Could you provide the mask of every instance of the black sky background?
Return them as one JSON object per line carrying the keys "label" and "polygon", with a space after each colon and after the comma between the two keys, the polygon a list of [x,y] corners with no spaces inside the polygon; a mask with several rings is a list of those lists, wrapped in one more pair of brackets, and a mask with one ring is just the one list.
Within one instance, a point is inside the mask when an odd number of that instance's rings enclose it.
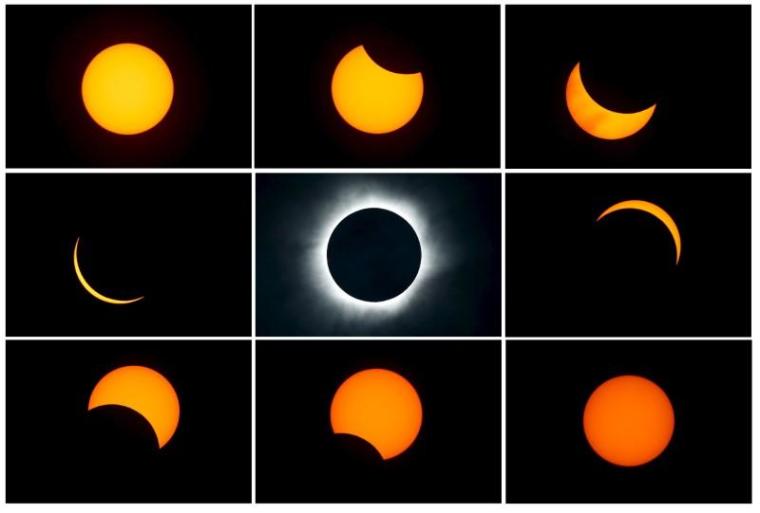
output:
{"label": "black sky background", "polygon": [[[500,475],[500,347],[498,341],[257,341],[256,372],[257,407],[256,500],[261,502],[499,502],[501,498]],[[368,368],[384,368],[397,372],[410,381],[419,394],[423,409],[422,427],[417,439],[407,451],[384,462],[370,445],[357,437],[333,435],[328,413],[333,395],[342,382],[354,373]]]}
{"label": "black sky background", "polygon": [[[751,490],[751,373],[750,341],[546,341],[508,341],[506,374],[507,384],[507,502],[749,502]],[[656,460],[639,467],[618,467],[603,460],[588,445],[582,427],[583,410],[590,394],[606,380],[622,374],[640,375],[657,383],[667,394],[675,410],[675,430],[670,444]]]}
{"label": "black sky background", "polygon": [[[496,174],[307,174],[260,174],[256,175],[257,271],[256,329],[259,336],[496,336],[501,332],[500,198],[500,176]],[[418,275],[419,282],[410,286],[419,288],[409,302],[393,316],[351,316],[351,310],[332,302],[327,287],[317,286],[310,250],[326,225],[324,212],[352,197],[363,197],[364,193],[394,200],[402,199],[415,207],[426,220],[425,234],[420,234],[423,253],[430,251],[433,259],[440,259],[441,269],[427,280]],[[426,236],[437,248],[424,245]]]}
{"label": "black sky background", "polygon": [[[513,168],[750,168],[750,6],[510,6],[506,10],[506,166]],[[605,107],[621,112],[636,112],[657,103],[656,112],[646,127],[627,139],[612,141],[598,139],[581,130],[570,117],[565,102],[565,88],[570,71],[580,60],[583,80],[592,97]]]}
{"label": "black sky background", "polygon": [[[256,167],[280,167],[500,167],[499,6],[300,6],[255,6],[256,78]],[[338,114],[332,101],[330,86],[335,66],[347,52],[363,43],[370,56],[384,68],[401,73],[423,72],[424,97],[419,111],[407,125],[395,132],[383,135],[365,134],[346,124]]]}
{"label": "black sky background", "polygon": [[[750,335],[750,176],[742,174],[561,174],[507,174],[506,185],[506,332],[512,336],[746,336]],[[667,211],[678,225],[682,241],[681,261],[676,266],[674,242],[667,228],[655,216],[639,211],[618,211],[597,222],[597,217],[612,204],[629,199],[641,199],[655,203]]]}
{"label": "black sky background", "polygon": [[[251,176],[240,174],[97,174],[11,174],[7,176],[7,333],[12,336],[242,336],[251,335]],[[111,305],[95,299],[82,287],[73,270],[73,248],[78,236],[80,268],[90,285],[106,296],[117,298],[146,297],[131,305]]]}
{"label": "black sky background", "polygon": [[[251,341],[126,341],[102,340],[80,341],[6,341],[7,372],[6,407],[7,422],[6,441],[7,501],[17,502],[251,502]],[[88,401],[93,388],[106,373],[125,365],[142,365],[156,370],[170,381],[180,400],[180,421],[175,435],[159,450],[153,430],[144,418],[128,408],[106,406],[87,412]]]}
{"label": "black sky background", "polygon": [[[251,6],[7,6],[6,127],[7,166],[49,168],[74,167],[251,167]],[[86,112],[81,96],[81,78],[91,59],[104,48],[122,42],[132,42],[145,45],[157,52],[169,66],[174,80],[175,95],[169,112],[157,126],[142,134],[126,136],[111,133],[98,126]]]}

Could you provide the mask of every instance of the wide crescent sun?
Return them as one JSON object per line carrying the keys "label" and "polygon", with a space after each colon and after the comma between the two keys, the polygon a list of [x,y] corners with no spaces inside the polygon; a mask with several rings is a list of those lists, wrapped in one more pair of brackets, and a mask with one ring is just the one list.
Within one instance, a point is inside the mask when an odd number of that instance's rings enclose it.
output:
{"label": "wide crescent sun", "polygon": [[124,305],[134,303],[143,299],[145,297],[143,296],[130,299],[117,299],[106,296],[94,289],[86,280],[81,270],[78,259],[78,247],[80,239],[77,237],[73,253],[73,262],[76,275],[80,283],[87,292],[97,299],[106,303],[117,305]]}
{"label": "wide crescent sun", "polygon": [[175,390],[171,384],[163,375],[152,369],[142,366],[125,366],[116,369],[105,375],[96,385],[91,394],[88,405],[88,411],[101,406],[113,405],[124,406],[138,413],[148,421],[155,433],[160,448],[167,444],[176,431],[179,421],[180,409],[179,400]]}
{"label": "wide crescent sun", "polygon": [[680,260],[682,243],[680,233],[677,225],[673,218],[663,209],[654,203],[642,200],[627,200],[614,204],[601,213],[597,219],[598,222],[609,214],[623,210],[639,210],[650,214],[660,220],[668,229],[673,239],[675,247],[675,261],[677,265]]}
{"label": "wide crescent sun", "polygon": [[630,113],[621,113],[607,109],[596,102],[587,91],[582,81],[580,63],[577,63],[570,74],[566,88],[566,101],[567,107],[572,117],[579,127],[591,135],[602,139],[615,140],[629,137],[643,128],[649,121],[654,113],[656,104],[638,112]]}
{"label": "wide crescent sun", "polygon": [[372,134],[383,134],[395,131],[407,124],[416,114],[421,104],[423,96],[423,78],[420,72],[408,74],[397,73],[386,70],[373,61],[361,44],[348,52],[337,65],[332,78],[331,89],[333,102],[340,116],[350,125],[360,131]]}

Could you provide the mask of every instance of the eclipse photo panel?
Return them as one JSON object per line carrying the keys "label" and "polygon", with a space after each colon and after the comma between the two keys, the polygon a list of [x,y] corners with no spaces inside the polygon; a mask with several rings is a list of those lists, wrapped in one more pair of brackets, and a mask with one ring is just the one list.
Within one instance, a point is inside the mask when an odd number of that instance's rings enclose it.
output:
{"label": "eclipse photo panel", "polygon": [[252,73],[251,36],[251,6],[239,5],[94,5],[6,5],[7,27],[6,40],[7,168],[86,168],[95,167],[248,168],[251,164],[252,131],[251,99]]}
{"label": "eclipse photo panel", "polygon": [[251,335],[251,176],[240,174],[55,174],[10,174],[6,176],[7,196],[7,334],[13,336],[247,336]]}
{"label": "eclipse photo panel", "polygon": [[750,168],[750,157],[750,5],[507,5],[505,9],[506,67],[506,138],[505,157],[508,168]]}
{"label": "eclipse photo panel", "polygon": [[506,332],[508,336],[648,336],[741,337],[750,335],[750,178],[749,174],[506,174]]}
{"label": "eclipse photo panel", "polygon": [[508,503],[746,503],[751,501],[751,344],[749,340],[560,340],[509,340],[506,349],[506,494]]}
{"label": "eclipse photo panel", "polygon": [[223,340],[133,340],[42,341],[28,340],[6,340],[7,374],[6,485],[8,502],[36,503],[169,502],[251,502],[251,342]]}
{"label": "eclipse photo panel", "polygon": [[256,503],[351,502],[439,503],[443,502],[496,503],[501,501],[501,443],[500,342],[496,340],[461,341],[441,340],[310,340],[306,341],[256,340]]}
{"label": "eclipse photo panel", "polygon": [[501,238],[500,199],[501,175],[490,174],[256,174],[256,182],[256,331],[258,336],[497,336],[501,334]]}
{"label": "eclipse photo panel", "polygon": [[255,10],[255,165],[259,168],[498,168],[500,164],[500,10],[498,5],[256,5]]}

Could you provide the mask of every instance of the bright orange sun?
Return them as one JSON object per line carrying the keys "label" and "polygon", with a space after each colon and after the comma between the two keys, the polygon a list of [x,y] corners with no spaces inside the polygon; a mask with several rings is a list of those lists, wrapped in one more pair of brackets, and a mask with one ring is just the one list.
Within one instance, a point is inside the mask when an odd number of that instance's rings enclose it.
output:
{"label": "bright orange sun", "polygon": [[611,379],[601,384],[591,395],[584,410],[583,425],[586,437],[593,450],[602,458],[613,464],[628,467],[642,465],[655,459],[666,449],[673,435],[675,420],[673,408],[669,399],[665,393],[657,384],[643,377],[631,375],[623,375]]}
{"label": "bright orange sun", "polygon": [[107,405],[117,405],[129,408],[143,416],[151,425],[157,438],[159,448],[164,446],[173,437],[179,422],[180,409],[179,400],[174,388],[166,378],[155,370],[141,366],[125,366],[113,370],[100,379],[91,393],[88,405],[88,410]]}
{"label": "bright orange sun", "polygon": [[397,373],[383,369],[367,369],[354,374],[341,384],[336,392],[331,405],[330,415],[333,432],[337,434],[349,434],[360,437],[372,445],[385,460],[397,456],[407,450],[417,437],[422,424],[422,406],[418,395],[411,383]]}

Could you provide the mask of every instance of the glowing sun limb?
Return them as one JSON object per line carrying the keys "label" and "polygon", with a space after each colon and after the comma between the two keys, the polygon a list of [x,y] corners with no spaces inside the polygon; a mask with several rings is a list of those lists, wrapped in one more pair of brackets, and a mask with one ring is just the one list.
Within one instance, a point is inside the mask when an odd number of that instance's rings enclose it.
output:
{"label": "glowing sun limb", "polygon": [[143,299],[144,295],[136,298],[123,300],[108,297],[100,293],[91,286],[87,281],[81,271],[78,260],[78,251],[79,237],[78,237],[75,244],[73,255],[73,260],[75,272],[79,281],[85,290],[94,297],[99,300],[110,304],[123,305],[134,303]]}
{"label": "glowing sun limb", "polygon": [[680,233],[676,223],[673,219],[664,209],[653,203],[642,200],[626,200],[612,205],[599,215],[597,222],[609,214],[622,210],[632,209],[642,211],[651,214],[662,222],[668,229],[673,239],[676,253],[676,265],[680,260],[682,243]]}

